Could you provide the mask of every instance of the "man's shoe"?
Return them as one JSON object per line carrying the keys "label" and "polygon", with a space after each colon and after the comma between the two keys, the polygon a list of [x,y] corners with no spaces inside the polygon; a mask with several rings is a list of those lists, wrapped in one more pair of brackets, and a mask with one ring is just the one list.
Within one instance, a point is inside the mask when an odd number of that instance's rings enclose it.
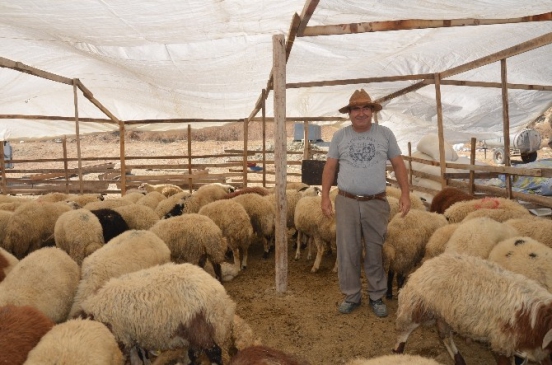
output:
{"label": "man's shoe", "polygon": [[339,306],[338,309],[339,312],[343,314],[348,314],[352,312],[352,311],[360,306],[360,301],[359,303],[355,303],[343,301]]}
{"label": "man's shoe", "polygon": [[376,316],[381,318],[385,317],[389,314],[388,313],[386,305],[382,300],[383,299],[379,299],[374,301],[370,299],[370,305],[372,309]]}

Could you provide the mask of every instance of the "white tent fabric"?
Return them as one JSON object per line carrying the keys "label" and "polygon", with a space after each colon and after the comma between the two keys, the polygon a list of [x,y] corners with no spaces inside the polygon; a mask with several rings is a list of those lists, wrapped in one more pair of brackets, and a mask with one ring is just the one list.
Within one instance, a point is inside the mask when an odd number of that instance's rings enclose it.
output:
{"label": "white tent fabric", "polygon": [[[5,0],[0,3],[0,56],[30,66],[69,78],[78,78],[110,112],[122,120],[191,118],[212,119],[240,119],[248,117],[267,82],[272,68],[273,34],[287,34],[294,13],[300,14],[305,4],[303,0],[196,0],[176,1],[162,0],[140,1],[85,0],[80,1]],[[412,30],[296,38],[287,66],[287,83],[349,79],[440,72],[552,32],[552,21]],[[413,0],[407,1],[321,0],[309,22],[308,26],[411,19],[504,19],[552,12],[552,0]],[[482,139],[502,136],[502,99],[500,89],[451,86],[442,86],[445,139],[451,143],[466,142],[472,137]],[[44,115],[72,117],[75,113],[72,87],[0,67],[0,115]],[[409,142],[416,143],[424,134],[437,132],[435,87],[428,86],[387,102],[378,117],[380,123],[394,129],[402,148]],[[287,115],[291,117],[316,117],[339,116],[338,109],[345,104],[354,89],[364,87],[375,99],[408,86],[414,82],[387,82],[341,86],[288,89],[286,95]],[[552,86],[551,44],[508,59],[508,82]],[[75,122],[10,119],[0,119],[0,137],[9,140],[47,138],[75,134]],[[551,91],[509,90],[510,125],[512,133],[537,117],[552,105]],[[457,80],[500,82],[500,63],[496,63],[453,77]],[[79,118],[107,118],[93,105],[79,94]],[[79,132],[84,133],[119,129],[115,124],[80,123]],[[151,130],[185,128],[186,124],[152,124],[129,127]],[[272,116],[272,97],[268,97],[267,116]],[[213,124],[199,123],[193,129]]]}

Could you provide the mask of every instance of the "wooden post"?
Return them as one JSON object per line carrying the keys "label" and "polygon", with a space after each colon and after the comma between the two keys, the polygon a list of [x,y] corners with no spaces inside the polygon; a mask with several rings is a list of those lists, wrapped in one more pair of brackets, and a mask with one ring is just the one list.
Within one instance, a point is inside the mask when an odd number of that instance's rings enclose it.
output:
{"label": "wooden post", "polygon": [[[504,149],[504,162],[505,166],[511,166],[510,155],[510,147],[509,124],[509,106],[508,99],[507,76],[507,70],[506,59],[501,59],[501,73],[502,93],[503,115],[503,127]],[[505,182],[507,193],[508,200],[513,198],[512,191],[511,175],[505,173]]]}
{"label": "wooden post", "polygon": [[304,121],[303,123],[304,133],[304,144],[303,159],[305,160],[309,159],[309,148],[310,144],[309,139],[309,125],[308,121]]}
{"label": "wooden post", "polygon": [[124,196],[126,193],[126,171],[125,148],[125,131],[124,122],[119,120],[120,147],[120,159],[121,181],[121,196]]}
{"label": "wooden post", "polygon": [[69,182],[68,161],[67,142],[67,138],[64,134],[62,141],[63,156],[65,179],[65,191],[68,195],[69,191]]}
{"label": "wooden post", "polygon": [[[409,159],[408,163],[409,173],[409,185],[411,190],[413,190],[412,186],[413,180],[412,164],[412,160]],[[411,153],[412,147],[411,142],[408,142],[408,156],[411,157],[412,157],[412,151]]]}
{"label": "wooden post", "polygon": [[266,89],[263,89],[262,92],[262,110],[261,108],[262,114],[262,151],[263,169],[262,186],[266,188],[266,131],[266,102],[267,94]]}
{"label": "wooden post", "polygon": [[[475,165],[476,145],[476,138],[472,136],[470,146],[470,163],[471,165]],[[472,196],[474,194],[475,186],[474,177],[476,172],[472,169],[470,169],[469,176],[469,192]]]}
{"label": "wooden post", "polygon": [[2,177],[2,194],[7,195],[7,186],[5,170],[6,170],[6,166],[4,152],[4,147],[5,141],[2,141],[2,152],[0,160],[0,166]]}
{"label": "wooden post", "polygon": [[189,182],[189,192],[192,193],[193,191],[193,186],[192,169],[192,156],[191,141],[192,137],[191,130],[191,126],[192,125],[188,124],[187,132],[187,143],[188,163],[188,174],[190,175]]}
{"label": "wooden post", "polygon": [[243,172],[242,176],[242,185],[243,187],[247,187],[248,174],[248,164],[247,166],[248,158],[248,124],[249,120],[246,118],[244,121],[244,143],[242,159],[243,163],[242,164],[242,168]]}
{"label": "wooden post", "polygon": [[287,170],[286,121],[286,65],[285,40],[283,34],[272,36],[273,43],[274,116],[275,130],[275,149],[274,153],[275,167],[275,177],[276,187],[275,191],[276,199],[275,250],[275,271],[276,291],[283,294],[287,289],[287,277],[288,273],[287,258],[288,249],[287,238],[287,205],[286,192]]}
{"label": "wooden post", "polygon": [[83,193],[83,186],[84,188],[82,169],[81,153],[80,144],[79,116],[78,109],[77,80],[73,78],[73,92],[74,96],[75,118],[76,139],[77,147],[78,168],[79,184],[79,190],[82,195]]}
{"label": "wooden post", "polygon": [[446,181],[444,177],[446,170],[446,164],[444,146],[444,133],[443,128],[442,105],[441,97],[440,80],[440,76],[439,72],[434,74],[436,97],[437,116],[438,126],[439,149],[440,161],[440,166],[441,186],[443,189],[446,185]]}

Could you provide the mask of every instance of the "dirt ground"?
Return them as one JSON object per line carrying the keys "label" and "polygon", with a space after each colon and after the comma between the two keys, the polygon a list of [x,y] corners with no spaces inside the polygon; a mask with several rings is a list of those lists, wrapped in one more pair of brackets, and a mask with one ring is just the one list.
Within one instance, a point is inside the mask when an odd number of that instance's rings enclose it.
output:
{"label": "dirt ground", "polygon": [[[267,259],[262,259],[262,246],[250,246],[248,268],[232,281],[225,283],[228,293],[237,303],[237,313],[247,321],[263,344],[294,354],[308,360],[311,364],[330,365],[342,364],[356,357],[368,358],[391,353],[395,340],[394,320],[397,306],[397,299],[387,300],[389,316],[383,319],[377,318],[370,310],[365,290],[361,307],[349,315],[338,314],[337,305],[343,299],[338,287],[337,274],[332,271],[336,254],[325,256],[318,273],[311,273],[312,260],[307,260],[305,251],[299,261],[294,260],[294,251],[290,240],[287,256],[287,290],[282,293],[276,292],[274,253]],[[454,364],[439,339],[434,327],[422,327],[413,332],[406,347],[406,352],[432,358],[443,364]],[[56,156],[60,156],[61,144],[53,141],[14,143],[14,158],[21,159]],[[143,141],[126,141],[127,154],[160,154],[182,154],[186,144]],[[83,137],[81,144],[83,156],[111,156],[120,153],[117,139],[96,137]],[[476,365],[493,364],[493,359],[485,345],[457,338],[457,344],[464,356],[467,364]],[[222,152],[223,148],[243,148],[243,142],[209,141],[194,143],[194,154]],[[323,133],[325,140],[329,140],[332,131],[326,129]],[[74,152],[76,143],[68,142],[68,149]],[[550,153],[549,148],[543,152]]]}

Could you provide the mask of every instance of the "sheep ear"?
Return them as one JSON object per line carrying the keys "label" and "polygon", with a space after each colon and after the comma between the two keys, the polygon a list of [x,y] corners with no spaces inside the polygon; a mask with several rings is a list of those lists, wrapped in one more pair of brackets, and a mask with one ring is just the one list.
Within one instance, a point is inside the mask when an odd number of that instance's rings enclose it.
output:
{"label": "sheep ear", "polygon": [[543,339],[542,349],[546,349],[550,344],[552,341],[552,329],[546,333],[546,334]]}

